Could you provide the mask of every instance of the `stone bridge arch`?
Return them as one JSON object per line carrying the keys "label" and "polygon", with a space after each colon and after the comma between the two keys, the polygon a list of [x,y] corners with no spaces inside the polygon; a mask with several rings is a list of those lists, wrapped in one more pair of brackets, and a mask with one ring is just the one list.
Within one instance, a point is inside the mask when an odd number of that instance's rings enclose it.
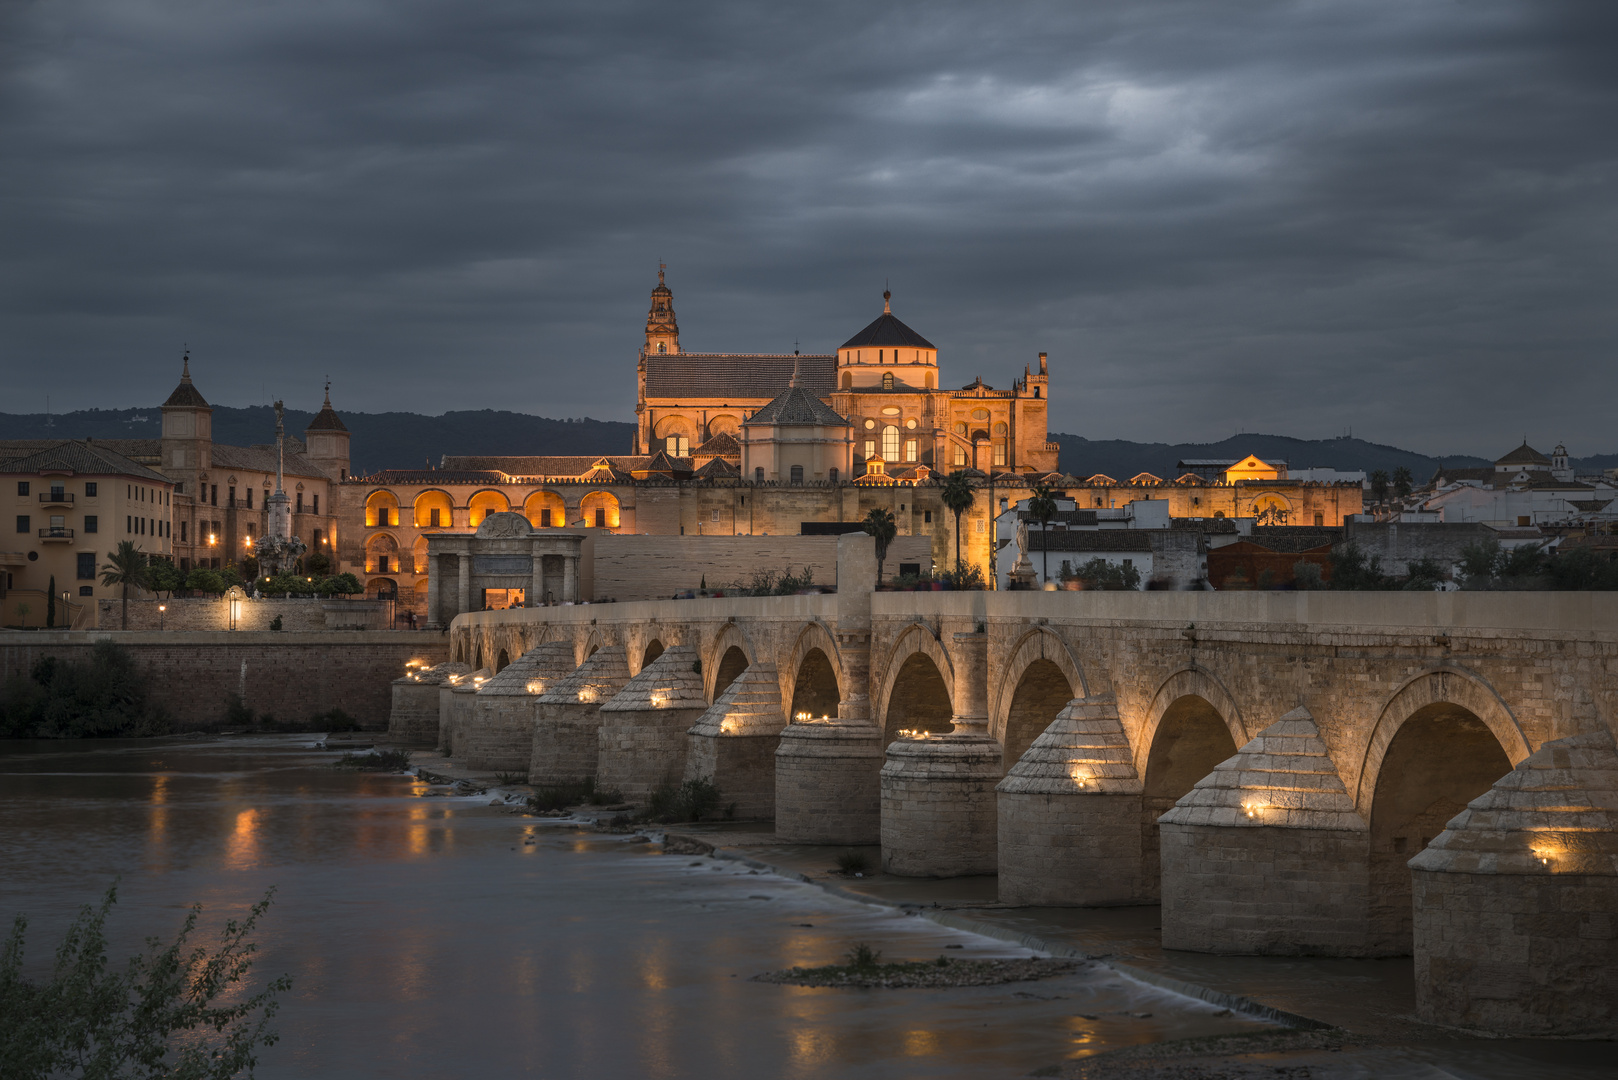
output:
{"label": "stone bridge arch", "polygon": [[632,624],[622,635],[631,674],[635,675],[659,656],[668,648],[682,642],[679,627],[667,626],[652,622]]}
{"label": "stone bridge arch", "polygon": [[884,661],[882,681],[876,700],[878,722],[884,732],[884,743],[891,742],[900,728],[944,732],[952,730],[954,674],[953,664],[941,641],[929,627],[918,622],[909,625],[897,636]]}
{"label": "stone bridge arch", "polygon": [[798,634],[784,660],[777,668],[783,706],[789,721],[800,711],[816,716],[838,717],[838,704],[848,694],[839,651],[833,634],[825,623],[817,619],[806,624]]}
{"label": "stone bridge arch", "polygon": [[614,644],[614,635],[597,627],[588,627],[588,632],[580,635],[576,631],[575,647],[576,645],[575,667],[581,666],[592,655],[601,648]]}
{"label": "stone bridge arch", "polygon": [[722,626],[709,647],[701,651],[703,678],[706,699],[712,704],[737,676],[756,662],[756,650],[746,633],[736,622],[730,621]]}
{"label": "stone bridge arch", "polygon": [[1030,629],[1018,642],[1003,665],[989,706],[990,734],[1003,745],[1005,766],[1008,770],[1070,700],[1090,696],[1080,663],[1065,640],[1046,625]]}
{"label": "stone bridge arch", "polygon": [[1408,865],[1445,827],[1447,822],[1530,754],[1528,742],[1509,707],[1483,677],[1458,666],[1448,665],[1418,673],[1398,688],[1381,711],[1370,735],[1357,784],[1356,806],[1369,823],[1370,954],[1401,955],[1412,951],[1412,879]]}

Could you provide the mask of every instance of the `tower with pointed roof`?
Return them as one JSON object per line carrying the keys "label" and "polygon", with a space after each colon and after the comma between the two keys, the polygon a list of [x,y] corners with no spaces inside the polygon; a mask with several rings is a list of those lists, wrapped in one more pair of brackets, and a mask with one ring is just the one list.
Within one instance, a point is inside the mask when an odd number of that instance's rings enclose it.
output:
{"label": "tower with pointed roof", "polygon": [[665,281],[666,265],[660,264],[658,272],[658,283],[652,292],[646,327],[645,352],[649,354],[674,355],[679,353],[679,331],[672,301],[672,293]]}
{"label": "tower with pointed roof", "polygon": [[193,493],[198,490],[199,479],[212,465],[211,407],[193,383],[189,370],[189,350],[182,357],[182,375],[179,383],[162,406],[161,470],[181,484],[180,492]]}
{"label": "tower with pointed roof", "polygon": [[325,396],[323,406],[305,429],[305,458],[332,479],[339,482],[348,478],[350,465],[350,433],[333,409],[330,398],[330,381],[325,385]]}

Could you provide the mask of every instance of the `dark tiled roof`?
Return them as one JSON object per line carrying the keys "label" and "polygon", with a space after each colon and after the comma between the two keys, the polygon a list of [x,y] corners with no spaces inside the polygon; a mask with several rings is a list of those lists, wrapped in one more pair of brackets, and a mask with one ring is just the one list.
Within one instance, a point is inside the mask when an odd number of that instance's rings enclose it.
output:
{"label": "dark tiled roof", "polygon": [[1343,538],[1344,530],[1336,526],[1254,526],[1248,539],[1271,551],[1293,553],[1311,550],[1336,543]]}
{"label": "dark tiled roof", "polygon": [[886,346],[901,346],[932,350],[936,347],[889,312],[886,312],[842,345],[841,349]]}
{"label": "dark tiled roof", "polygon": [[693,470],[693,463],[690,457],[673,457],[664,450],[659,450],[642,466],[635,471],[665,474],[672,476],[680,474],[689,475]]}
{"label": "dark tiled roof", "polygon": [[494,471],[513,476],[554,477],[582,477],[593,471],[598,463],[604,461],[609,470],[626,474],[633,470],[644,469],[652,455],[486,456],[446,456],[441,459],[443,469],[455,471]]}
{"label": "dark tiled roof", "polygon": [[1044,531],[1029,529],[1029,552],[1045,551],[1106,552],[1145,552],[1151,550],[1150,531],[1126,529],[1062,530]]}
{"label": "dark tiled roof", "polygon": [[829,406],[813,391],[801,385],[789,388],[756,412],[744,422],[746,426],[777,425],[795,425],[852,426],[849,422]]}
{"label": "dark tiled roof", "polygon": [[505,477],[499,472],[488,471],[448,470],[389,470],[380,471],[364,477],[353,476],[347,482],[371,485],[382,484],[450,484],[463,483],[496,484],[502,482]]}
{"label": "dark tiled roof", "polygon": [[1525,441],[1521,446],[1508,453],[1496,461],[1495,465],[1535,465],[1547,468],[1552,464],[1549,458],[1530,447]]}
{"label": "dark tiled roof", "polygon": [[796,366],[799,385],[827,394],[834,390],[836,357],[832,355],[791,355],[682,353],[669,355],[648,354],[645,359],[646,396],[650,398],[744,400],[770,399],[779,394],[791,384]]}
{"label": "dark tiled roof", "polygon": [[46,470],[67,470],[80,475],[115,475],[133,477],[166,484],[171,482],[168,478],[103,445],[87,440],[83,441],[61,441],[27,456],[15,458],[0,465],[0,472],[36,474]]}
{"label": "dark tiled roof", "polygon": [[739,457],[741,453],[740,443],[729,433],[721,432],[697,447],[691,452],[693,456],[717,456]]}
{"label": "dark tiled roof", "polygon": [[328,391],[321,411],[314,417],[305,430],[310,431],[340,431],[344,432],[348,430],[331,406]]}
{"label": "dark tiled roof", "polygon": [[[227,469],[250,470],[274,475],[277,467],[277,454],[273,445],[262,444],[249,447],[239,447],[216,443],[211,446],[212,470]],[[293,445],[302,446],[289,439],[282,470],[285,475],[307,478],[325,478],[325,474],[312,465],[293,449]]]}
{"label": "dark tiled roof", "polygon": [[698,479],[713,479],[736,478],[740,477],[740,470],[738,466],[733,465],[721,457],[715,457],[699,469],[693,474]]}
{"label": "dark tiled roof", "polygon": [[1445,467],[1441,466],[1435,472],[1431,481],[1436,484],[1441,481],[1448,483],[1471,480],[1483,483],[1490,482],[1498,475],[1492,467]]}
{"label": "dark tiled roof", "polygon": [[193,384],[189,372],[188,354],[183,363],[182,375],[181,380],[164,404],[164,406],[197,407],[205,408],[209,407],[207,402]]}

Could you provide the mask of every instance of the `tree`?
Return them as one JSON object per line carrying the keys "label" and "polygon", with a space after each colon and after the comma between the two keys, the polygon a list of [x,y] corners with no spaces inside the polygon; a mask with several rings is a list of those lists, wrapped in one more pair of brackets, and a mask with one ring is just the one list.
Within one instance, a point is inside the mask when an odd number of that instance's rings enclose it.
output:
{"label": "tree", "polygon": [[149,587],[155,592],[166,592],[172,598],[174,591],[184,587],[185,578],[171,560],[159,558],[152,558],[149,567]]}
{"label": "tree", "polygon": [[1048,581],[1048,546],[1043,537],[1049,523],[1057,514],[1057,507],[1051,487],[1044,484],[1035,484],[1032,489],[1032,496],[1028,504],[1028,510],[1040,524],[1042,536],[1042,581]]}
{"label": "tree", "polygon": [[122,593],[121,629],[127,630],[127,608],[130,588],[148,588],[150,569],[147,556],[136,548],[132,541],[126,540],[119,542],[115,550],[107,555],[109,562],[103,565],[101,582],[105,586],[120,586]]}
{"label": "tree", "polygon": [[1413,476],[1410,469],[1405,466],[1399,466],[1394,471],[1392,479],[1396,496],[1401,499],[1407,497],[1413,489]]}
{"label": "tree", "polygon": [[1501,560],[1501,547],[1498,540],[1492,538],[1469,543],[1462,550],[1460,562],[1465,586],[1470,589],[1486,589],[1492,586],[1494,576]]}
{"label": "tree", "polygon": [[1390,483],[1388,474],[1385,470],[1377,469],[1370,474],[1370,481],[1373,498],[1379,504],[1385,501],[1387,497]]}
{"label": "tree", "polygon": [[863,530],[874,538],[877,560],[877,580],[879,584],[882,577],[883,564],[889,545],[897,533],[896,521],[890,512],[881,508],[873,508],[863,521]]}
{"label": "tree", "polygon": [[220,573],[208,568],[195,567],[185,576],[184,587],[195,592],[199,592],[211,595],[219,595],[226,591],[228,587]]}
{"label": "tree", "polygon": [[268,893],[242,922],[227,921],[215,952],[188,944],[202,907],[193,905],[172,945],[148,939],[148,952],[132,956],[121,971],[108,964],[104,924],[117,892],[109,888],[99,909],[83,907],[58,950],[51,980],[36,984],[22,975],[26,920],[19,915],[0,951],[0,1073],[15,1080],[41,1080],[55,1076],[134,1077],[186,1077],[198,1080],[221,1080],[254,1071],[258,1047],[274,1045],[278,1035],[267,1027],[278,1008],[277,996],[291,988],[285,975],[250,996],[241,988],[252,966],[255,946],[248,938],[271,901]]}
{"label": "tree", "polygon": [[56,620],[56,587],[54,574],[49,576],[47,603],[47,614],[46,629],[54,628]]}
{"label": "tree", "polygon": [[1332,549],[1332,564],[1331,588],[1335,590],[1378,590],[1388,588],[1388,578],[1382,573],[1380,556],[1368,556],[1354,541]]}
{"label": "tree", "polygon": [[975,492],[964,470],[957,470],[949,474],[942,486],[941,497],[944,506],[953,513],[955,521],[955,561],[958,570],[961,563],[960,539],[961,533],[960,523],[961,515],[975,502]]}

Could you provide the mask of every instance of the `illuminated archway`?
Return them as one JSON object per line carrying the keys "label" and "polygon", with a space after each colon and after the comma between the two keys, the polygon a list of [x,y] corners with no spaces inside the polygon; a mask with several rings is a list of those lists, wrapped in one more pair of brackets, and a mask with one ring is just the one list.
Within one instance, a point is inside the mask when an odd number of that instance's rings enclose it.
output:
{"label": "illuminated archway", "polygon": [[524,503],[523,514],[534,528],[561,527],[566,524],[566,508],[563,498],[553,491],[541,490],[529,494]]}
{"label": "illuminated archway", "polygon": [[399,563],[399,546],[396,539],[390,533],[375,533],[367,538],[365,544],[365,568],[367,573],[380,573],[385,574],[402,572],[404,568]]}
{"label": "illuminated archway", "polygon": [[414,566],[414,572],[418,574],[426,574],[428,570],[428,546],[426,536],[418,536],[412,545],[412,558]]}
{"label": "illuminated archway", "polygon": [[619,500],[609,491],[595,491],[585,495],[579,504],[584,527],[607,528],[617,529],[620,525],[620,513]]}
{"label": "illuminated archway", "polygon": [[413,517],[416,528],[453,528],[453,503],[448,493],[436,488],[419,493],[413,504]]}
{"label": "illuminated archway", "polygon": [[389,490],[378,490],[368,496],[365,506],[365,521],[367,527],[394,526],[399,524],[399,505],[396,496]]}
{"label": "illuminated archway", "polygon": [[1245,737],[1238,738],[1239,728],[1209,697],[1220,698],[1223,688],[1199,671],[1185,671],[1171,678],[1160,691],[1152,709],[1156,718],[1148,730],[1143,778],[1142,821],[1142,893],[1149,898],[1158,897],[1161,889],[1160,834],[1157,819],[1222,762],[1235,755]]}
{"label": "illuminated archway", "polygon": [[474,494],[469,501],[469,526],[476,528],[489,514],[507,512],[510,508],[510,503],[506,495],[498,491],[482,490]]}
{"label": "illuminated archway", "polygon": [[787,714],[792,719],[806,718],[837,718],[840,700],[840,689],[831,661],[822,649],[818,646],[809,648],[801,659],[794,673],[793,694]]}

